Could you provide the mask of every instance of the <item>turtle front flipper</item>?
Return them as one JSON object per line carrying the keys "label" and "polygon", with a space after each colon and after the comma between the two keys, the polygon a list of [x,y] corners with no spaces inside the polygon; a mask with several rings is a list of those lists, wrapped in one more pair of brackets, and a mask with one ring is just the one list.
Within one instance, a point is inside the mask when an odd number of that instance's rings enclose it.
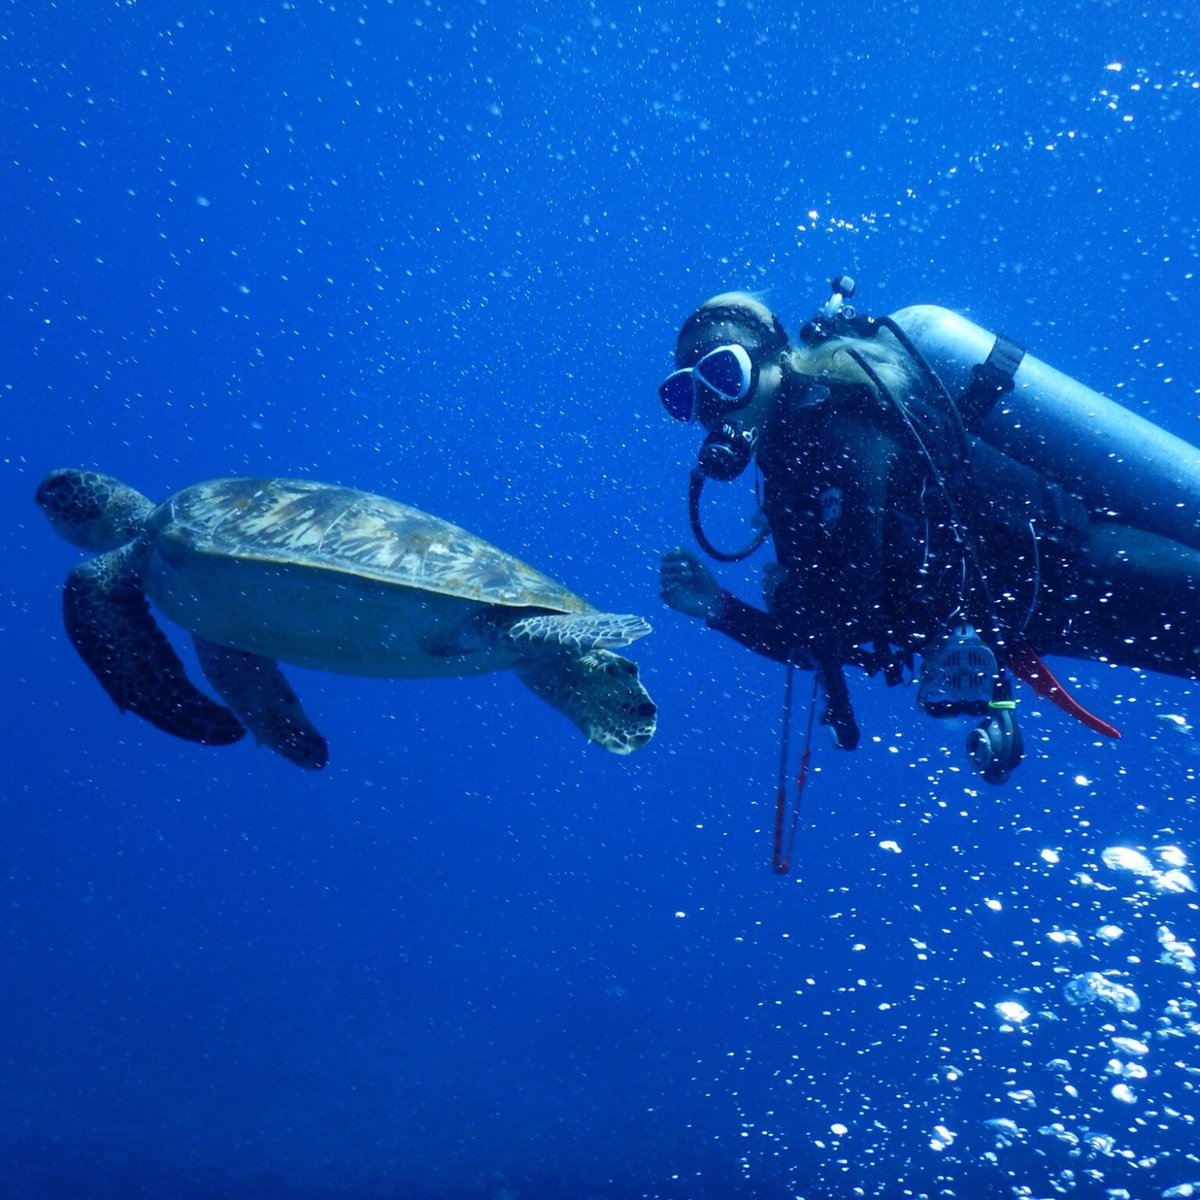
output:
{"label": "turtle front flipper", "polygon": [[190,684],[182,663],[153,618],[143,591],[138,561],[140,549],[136,542],[79,565],[68,575],[64,595],[64,617],[68,635],[82,658],[121,711],[132,711],[168,734],[205,745],[226,745],[238,741],[246,733],[236,716]]}
{"label": "turtle front flipper", "polygon": [[328,759],[327,743],[308,718],[291,686],[274,660],[207,641],[197,636],[194,642],[200,664],[208,680],[258,740],[298,766],[315,769],[324,768]]}
{"label": "turtle front flipper", "polygon": [[561,651],[548,650],[531,656],[515,668],[518,676],[537,695],[572,720],[588,738],[616,754],[627,754],[649,742],[655,733],[657,708],[639,679],[637,664],[602,648],[577,656]]}
{"label": "turtle front flipper", "polygon": [[630,614],[617,614],[589,611],[580,613],[541,613],[517,620],[508,627],[507,638],[519,647],[531,644],[552,644],[582,653],[594,649],[610,649],[622,647],[651,632],[651,627],[643,618]]}

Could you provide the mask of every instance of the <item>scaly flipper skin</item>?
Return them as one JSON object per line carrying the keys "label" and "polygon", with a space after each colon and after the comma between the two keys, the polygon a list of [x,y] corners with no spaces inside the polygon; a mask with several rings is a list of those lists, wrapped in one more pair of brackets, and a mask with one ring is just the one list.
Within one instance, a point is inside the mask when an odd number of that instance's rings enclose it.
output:
{"label": "scaly flipper skin", "polygon": [[246,730],[232,713],[195,688],[186,677],[183,665],[152,617],[142,587],[138,562],[140,546],[133,543],[79,565],[68,575],[64,595],[64,616],[68,635],[83,659],[121,711],[132,711],[173,736],[207,745],[228,745],[242,738]]}
{"label": "scaly flipper skin", "polygon": [[274,660],[195,637],[194,642],[200,664],[210,683],[257,739],[296,765],[312,769],[322,769],[328,761],[328,743],[311,723],[289,683]]}
{"label": "scaly flipper skin", "polygon": [[538,614],[515,621],[506,632],[509,640],[517,646],[536,644],[556,645],[582,653],[594,649],[613,649],[622,647],[651,632],[651,627],[643,618],[630,614],[616,614],[600,612],[558,614],[554,613]]}

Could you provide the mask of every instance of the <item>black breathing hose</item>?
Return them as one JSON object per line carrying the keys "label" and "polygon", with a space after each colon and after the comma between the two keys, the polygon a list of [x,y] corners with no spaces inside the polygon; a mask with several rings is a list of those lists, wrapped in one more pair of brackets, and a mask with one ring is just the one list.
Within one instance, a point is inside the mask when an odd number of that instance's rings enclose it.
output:
{"label": "black breathing hose", "polygon": [[697,542],[704,551],[715,560],[728,563],[740,561],[748,557],[763,545],[769,533],[769,528],[760,511],[756,513],[755,522],[757,526],[755,533],[749,543],[740,550],[728,552],[720,550],[711,543],[703,531],[700,515],[700,499],[706,476],[698,465],[690,473],[688,503],[691,526]]}

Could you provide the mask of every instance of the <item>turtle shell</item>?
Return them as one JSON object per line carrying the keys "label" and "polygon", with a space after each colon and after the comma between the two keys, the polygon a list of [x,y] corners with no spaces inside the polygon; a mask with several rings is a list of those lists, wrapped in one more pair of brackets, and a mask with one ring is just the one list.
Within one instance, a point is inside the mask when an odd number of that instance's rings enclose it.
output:
{"label": "turtle shell", "polygon": [[164,503],[150,517],[146,526],[151,536],[170,524],[187,531],[193,548],[205,554],[332,572],[489,604],[547,609],[566,613],[589,611],[593,607],[552,579],[459,526],[390,499],[362,491],[302,480],[259,478],[216,479],[183,490]]}

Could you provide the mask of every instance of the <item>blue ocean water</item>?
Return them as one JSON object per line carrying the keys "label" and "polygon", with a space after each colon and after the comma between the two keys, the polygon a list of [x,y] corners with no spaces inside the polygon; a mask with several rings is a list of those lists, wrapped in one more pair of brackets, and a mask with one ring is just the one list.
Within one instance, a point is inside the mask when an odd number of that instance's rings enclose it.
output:
{"label": "blue ocean water", "polygon": [[[1185,438],[1198,443],[1200,37],[1183,7],[1091,0],[987,7],[946,0],[856,5],[369,0],[172,4],[0,3],[3,472],[4,777],[0,787],[0,1196],[614,1200],[649,1198],[1182,1196],[1199,1183],[1200,1025],[1190,947],[1200,932],[1188,860],[1197,849],[1198,689],[1181,681],[1084,664],[1056,664],[1125,737],[1106,744],[1023,691],[1028,760],[1005,788],[989,788],[963,769],[960,735],[916,714],[911,689],[851,680],[865,741],[852,755],[818,744],[790,876],[767,869],[781,726],[782,671],[664,608],[657,596],[657,555],[689,539],[684,494],[697,438],[661,415],[655,395],[680,321],[703,298],[731,287],[758,289],[795,331],[849,270],[869,312],[926,302],[957,309]],[[31,501],[38,479],[54,465],[98,466],[156,498],[213,475],[301,475],[380,491],[474,529],[609,609],[644,613],[656,630],[631,651],[661,709],[657,740],[625,760],[592,746],[511,678],[383,682],[288,670],[333,754],[324,773],[304,773],[254,745],[210,750],[175,741],[112,706],[64,638],[59,589],[79,554],[55,537]],[[746,480],[721,495],[713,529],[736,532],[754,500]],[[1135,993],[1077,1004],[1091,971]],[[765,554],[721,578],[753,600]]]}

